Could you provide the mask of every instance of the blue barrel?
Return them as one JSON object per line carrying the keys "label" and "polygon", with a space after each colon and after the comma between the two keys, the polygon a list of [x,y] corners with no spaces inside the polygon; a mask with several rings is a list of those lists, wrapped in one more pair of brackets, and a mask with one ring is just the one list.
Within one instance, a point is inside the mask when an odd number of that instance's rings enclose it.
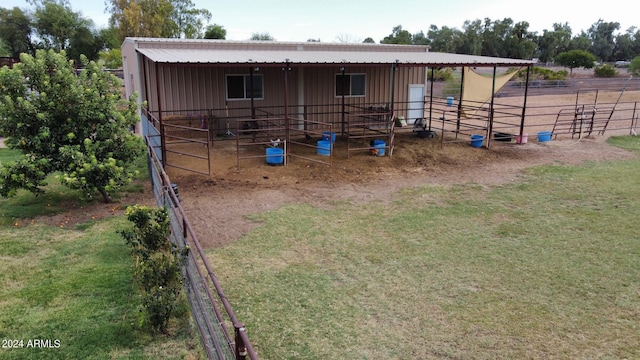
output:
{"label": "blue barrel", "polygon": [[334,132],[324,131],[326,132],[322,132],[322,140],[330,140],[331,144],[335,143],[336,139],[336,133]]}
{"label": "blue barrel", "polygon": [[268,147],[266,150],[266,160],[267,164],[272,165],[276,165],[283,164],[284,160],[284,151],[282,148],[274,147]]}
{"label": "blue barrel", "polygon": [[330,140],[319,140],[317,143],[317,153],[318,155],[329,156],[331,153],[331,144]]}
{"label": "blue barrel", "polygon": [[454,103],[454,97],[447,97],[447,106],[452,107]]}
{"label": "blue barrel", "polygon": [[385,155],[385,151],[386,143],[384,140],[374,140],[371,148],[377,150],[376,153],[377,156],[383,156]]}

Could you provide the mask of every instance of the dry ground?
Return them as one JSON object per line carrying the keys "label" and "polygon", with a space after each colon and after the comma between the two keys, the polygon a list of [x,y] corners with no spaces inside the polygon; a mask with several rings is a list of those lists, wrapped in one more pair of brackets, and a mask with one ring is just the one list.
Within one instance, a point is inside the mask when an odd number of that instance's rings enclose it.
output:
{"label": "dry ground", "polygon": [[[276,209],[286,204],[308,203],[320,207],[329,207],[337,201],[357,203],[373,201],[389,201],[399,189],[427,184],[477,183],[484,185],[497,185],[516,179],[525,167],[542,164],[578,164],[585,161],[598,161],[631,157],[631,153],[606,145],[606,137],[617,134],[608,130],[605,136],[591,136],[578,141],[566,135],[547,143],[538,143],[535,138],[536,124],[528,123],[526,130],[530,135],[528,143],[522,145],[492,141],[490,149],[470,147],[468,137],[460,136],[461,142],[441,142],[440,136],[434,139],[419,139],[410,130],[396,136],[396,147],[392,158],[371,156],[366,152],[353,154],[347,160],[345,140],[338,137],[330,166],[294,158],[287,166],[271,166],[266,164],[264,158],[244,160],[237,167],[236,142],[232,140],[214,141],[211,151],[211,176],[200,175],[173,168],[166,169],[172,181],[178,185],[182,203],[202,245],[206,247],[218,247],[233,242],[258,224],[245,219],[247,215]],[[145,194],[124,194],[119,203],[89,205],[77,203],[65,204],[69,211],[59,215],[19,221],[16,226],[39,222],[62,227],[68,227],[116,214],[122,214],[126,205],[137,203],[153,205],[149,185],[145,184]],[[530,96],[527,105],[533,108],[543,105],[574,106],[576,95]],[[625,92],[626,101],[639,101],[640,91]],[[614,102],[618,94],[612,92],[607,99],[601,94],[600,102]],[[521,99],[509,98],[500,100],[521,103]],[[548,118],[544,123],[541,128],[548,128]],[[617,132],[625,136],[628,131]]]}
{"label": "dry ground", "polygon": [[[223,246],[236,240],[257,225],[244,217],[248,215],[276,209],[286,204],[308,203],[320,207],[329,207],[337,201],[348,201],[355,203],[374,201],[389,201],[400,188],[429,184],[476,183],[486,185],[499,185],[516,179],[525,167],[542,164],[578,164],[582,162],[629,158],[632,154],[606,144],[606,137],[616,133],[608,131],[605,136],[590,136],[579,140],[566,136],[541,144],[532,135],[527,145],[492,141],[490,149],[470,147],[468,137],[459,142],[440,142],[440,138],[420,139],[409,131],[396,136],[396,148],[391,158],[371,156],[366,151],[346,158],[346,140],[338,138],[330,166],[293,158],[287,166],[269,166],[263,158],[242,160],[238,168],[235,141],[215,141],[212,149],[211,176],[198,175],[173,168],[167,169],[172,181],[178,185],[182,203],[202,245],[206,247]],[[566,103],[570,105],[575,102],[575,95],[563,97],[555,95],[530,98],[528,104]],[[640,98],[640,92],[624,94],[636,99]],[[528,128],[535,129],[534,123]]]}

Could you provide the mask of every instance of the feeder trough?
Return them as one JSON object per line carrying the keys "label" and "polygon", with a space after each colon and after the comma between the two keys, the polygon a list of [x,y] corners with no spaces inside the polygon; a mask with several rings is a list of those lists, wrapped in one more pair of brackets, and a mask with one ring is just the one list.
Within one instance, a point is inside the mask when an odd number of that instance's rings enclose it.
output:
{"label": "feeder trough", "polygon": [[494,132],[494,140],[496,141],[507,142],[511,142],[512,138],[512,134],[508,133],[498,132]]}
{"label": "feeder trough", "polygon": [[538,142],[547,142],[551,140],[552,132],[548,131],[544,131],[542,132],[538,132]]}
{"label": "feeder trough", "polygon": [[472,134],[471,137],[471,146],[474,147],[478,148],[481,147],[485,136],[477,134]]}

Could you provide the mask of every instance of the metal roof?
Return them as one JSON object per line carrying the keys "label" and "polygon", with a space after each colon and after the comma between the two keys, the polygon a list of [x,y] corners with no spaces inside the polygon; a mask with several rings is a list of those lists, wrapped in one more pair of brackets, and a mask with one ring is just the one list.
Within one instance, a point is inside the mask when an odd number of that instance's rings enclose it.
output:
{"label": "metal roof", "polygon": [[288,63],[292,65],[326,65],[347,64],[370,65],[396,64],[403,65],[442,66],[521,66],[533,65],[534,61],[526,60],[455,54],[431,52],[381,51],[355,51],[351,50],[341,51],[270,50],[258,49],[244,49],[232,50],[197,48],[172,48],[140,47],[136,50],[154,62],[164,64],[198,64],[227,65],[282,65]]}

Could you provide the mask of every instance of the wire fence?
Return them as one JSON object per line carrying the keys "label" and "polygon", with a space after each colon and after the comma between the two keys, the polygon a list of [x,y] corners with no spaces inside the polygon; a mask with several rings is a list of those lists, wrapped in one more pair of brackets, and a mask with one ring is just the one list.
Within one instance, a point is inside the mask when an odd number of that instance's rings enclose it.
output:
{"label": "wire fence", "polygon": [[[178,188],[172,184],[162,165],[152,139],[155,135],[152,130],[144,137],[147,144],[149,177],[151,181],[154,197],[158,207],[166,207],[168,210],[171,229],[170,240],[181,248],[188,246],[189,250],[183,270],[185,292],[190,306],[192,315],[200,335],[202,343],[208,359],[258,359],[246,333],[244,325],[238,321],[221,287],[189,222],[181,205]],[[228,330],[233,327],[233,334]],[[153,129],[152,125],[146,129]]]}

